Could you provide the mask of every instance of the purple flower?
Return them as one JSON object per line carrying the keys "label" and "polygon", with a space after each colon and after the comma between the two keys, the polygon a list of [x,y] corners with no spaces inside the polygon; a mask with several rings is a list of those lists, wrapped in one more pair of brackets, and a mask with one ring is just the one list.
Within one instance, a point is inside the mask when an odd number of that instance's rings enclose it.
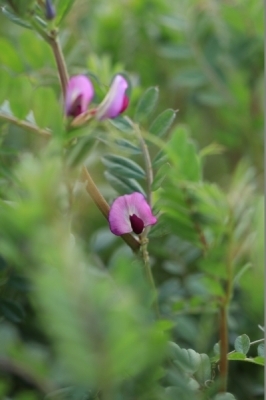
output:
{"label": "purple flower", "polygon": [[147,226],[155,224],[157,222],[157,218],[152,214],[151,208],[142,193],[135,192],[131,194],[118,197],[113,203],[110,209],[109,216],[109,223],[111,232],[116,235],[119,236],[123,234],[128,233],[133,231],[136,234],[141,234],[144,228]]}
{"label": "purple flower", "polygon": [[95,116],[99,120],[103,120],[109,118],[116,118],[120,114],[125,111],[129,104],[129,100],[125,92],[128,87],[128,83],[125,78],[121,75],[116,75],[107,94],[102,102],[98,107]]}
{"label": "purple flower", "polygon": [[51,20],[55,18],[56,14],[55,9],[53,5],[51,0],[46,0],[45,3],[45,12],[46,18],[47,20]]}
{"label": "purple flower", "polygon": [[65,108],[65,112],[67,116],[77,117],[79,115],[83,113],[87,110],[89,104],[93,98],[94,92],[93,86],[90,80],[84,75],[78,75],[70,78],[67,87],[66,93]]}

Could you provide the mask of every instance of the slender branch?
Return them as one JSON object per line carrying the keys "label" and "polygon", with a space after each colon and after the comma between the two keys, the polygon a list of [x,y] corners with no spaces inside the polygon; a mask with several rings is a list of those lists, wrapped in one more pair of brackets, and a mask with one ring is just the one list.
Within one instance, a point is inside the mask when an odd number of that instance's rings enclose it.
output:
{"label": "slender branch", "polygon": [[[89,194],[99,209],[107,220],[108,220],[109,212],[110,208],[108,204],[99,191],[92,178],[85,166],[83,166],[82,169],[82,175],[83,179],[86,183],[86,189]],[[139,250],[140,244],[131,234],[125,234],[120,236],[135,253]]]}
{"label": "slender branch", "polygon": [[53,384],[44,380],[41,379],[35,374],[31,371],[25,369],[25,367],[18,363],[13,360],[1,357],[0,360],[0,370],[4,372],[13,374],[18,376],[23,380],[36,388],[43,393],[46,394],[54,390],[55,390],[55,388]]}
{"label": "slender branch", "polygon": [[147,199],[150,206],[151,206],[152,200],[152,193],[153,173],[152,164],[149,152],[146,143],[141,134],[140,128],[136,123],[134,126],[139,140],[143,155],[144,159],[147,181]]}
{"label": "slender branch", "polygon": [[57,38],[57,33],[54,29],[49,37],[50,38],[46,41],[49,43],[54,54],[55,59],[60,80],[62,91],[64,99],[65,99],[66,95],[66,90],[69,78],[68,77],[67,67],[66,66],[60,43]]}
{"label": "slender branch", "polygon": [[147,248],[148,243],[148,239],[145,236],[145,234],[141,234],[143,235],[140,235],[142,257],[144,262],[144,267],[147,278],[153,294],[153,305],[155,313],[155,314],[159,320],[160,318],[160,314],[159,310],[158,301],[157,291],[153,277],[152,271],[151,271],[149,254]]}
{"label": "slender branch", "polygon": [[222,392],[226,392],[227,386],[228,364],[227,356],[228,348],[228,335],[227,318],[227,314],[226,305],[222,303],[220,313],[220,372],[221,384],[220,391]]}
{"label": "slender branch", "polygon": [[29,122],[21,120],[13,116],[3,113],[0,112],[0,120],[2,120],[16,125],[23,128],[28,131],[32,132],[47,138],[51,138],[51,133],[50,131],[46,129],[42,129],[35,125]]}

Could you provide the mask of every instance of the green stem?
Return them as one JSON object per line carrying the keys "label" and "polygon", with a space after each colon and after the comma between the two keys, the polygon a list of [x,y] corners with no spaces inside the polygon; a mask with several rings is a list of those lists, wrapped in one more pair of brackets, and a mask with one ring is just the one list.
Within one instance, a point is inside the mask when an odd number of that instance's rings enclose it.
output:
{"label": "green stem", "polygon": [[144,234],[140,235],[141,251],[144,264],[145,273],[146,273],[147,280],[151,288],[153,296],[153,306],[155,314],[156,315],[158,319],[160,319],[160,315],[158,303],[158,298],[157,291],[153,277],[152,270],[151,272],[150,260],[148,250],[147,248],[148,244],[148,240]]}
{"label": "green stem", "polygon": [[51,139],[51,133],[50,131],[46,129],[42,129],[35,125],[29,122],[21,120],[13,116],[3,113],[0,112],[0,120],[2,120],[8,122],[25,129],[26,130],[33,133],[40,135],[49,139],[50,137]]}
{"label": "green stem", "polygon": [[228,349],[228,337],[227,316],[227,308],[225,304],[224,303],[221,307],[220,312],[220,377],[221,381],[220,385],[220,391],[222,392],[226,392],[227,388],[228,365],[227,355]]}
{"label": "green stem", "polygon": [[64,99],[65,99],[66,95],[66,91],[69,78],[68,75],[67,69],[62,51],[60,44],[60,43],[57,38],[57,33],[54,29],[50,34],[48,42],[50,45],[54,54],[55,59],[60,80],[62,91]]}
{"label": "green stem", "polygon": [[146,173],[147,185],[147,200],[150,206],[151,206],[152,202],[152,193],[153,173],[152,164],[149,152],[146,143],[141,134],[140,127],[136,124],[135,123],[134,127],[138,137],[142,151],[144,159]]}
{"label": "green stem", "polygon": [[233,218],[231,214],[228,226],[229,230],[228,249],[226,266],[227,268],[227,286],[225,296],[222,302],[220,312],[220,352],[221,350],[220,359],[220,369],[221,385],[220,392],[226,392],[227,387],[228,373],[228,362],[227,358],[228,348],[228,327],[227,314],[232,294],[233,288],[233,266],[232,261],[233,255],[232,242],[233,222]]}

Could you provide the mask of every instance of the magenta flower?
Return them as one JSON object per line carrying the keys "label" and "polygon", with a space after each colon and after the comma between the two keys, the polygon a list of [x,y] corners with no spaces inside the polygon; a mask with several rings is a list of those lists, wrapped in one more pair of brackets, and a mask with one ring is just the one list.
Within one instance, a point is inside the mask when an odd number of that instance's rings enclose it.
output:
{"label": "magenta flower", "polygon": [[92,99],[94,94],[93,86],[90,80],[84,75],[78,75],[70,78],[67,87],[66,93],[65,108],[65,112],[67,116],[77,117],[79,115],[87,111],[88,106]]}
{"label": "magenta flower", "polygon": [[123,234],[133,232],[138,235],[142,233],[143,229],[147,226],[155,224],[157,222],[157,218],[152,214],[151,208],[142,193],[137,192],[133,192],[135,193],[118,197],[113,203],[110,209],[109,216],[109,223],[111,232],[116,235],[119,236]]}
{"label": "magenta flower", "polygon": [[102,102],[98,107],[96,111],[95,117],[99,120],[103,120],[109,118],[115,118],[119,115],[125,111],[129,104],[129,100],[125,92],[128,87],[128,83],[125,78],[121,75],[116,75],[107,94]]}

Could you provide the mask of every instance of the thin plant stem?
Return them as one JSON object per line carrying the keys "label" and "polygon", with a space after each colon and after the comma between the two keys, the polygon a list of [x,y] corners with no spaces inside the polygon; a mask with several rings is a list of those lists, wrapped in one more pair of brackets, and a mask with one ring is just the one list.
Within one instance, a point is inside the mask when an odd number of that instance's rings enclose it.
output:
{"label": "thin plant stem", "polygon": [[57,33],[54,29],[50,34],[48,42],[50,45],[53,52],[56,63],[61,85],[63,96],[65,100],[66,95],[66,91],[69,78],[68,75],[67,69],[62,51],[60,44],[60,43],[57,38]]}
{"label": "thin plant stem", "polygon": [[15,117],[4,113],[0,113],[0,120],[7,121],[5,122],[11,123],[22,128],[23,128],[28,131],[42,136],[48,139],[52,138],[51,137],[51,133],[50,131],[46,129],[42,129],[35,125],[29,122],[21,120]]}
{"label": "thin plant stem", "polygon": [[158,319],[160,319],[160,315],[158,303],[158,298],[157,291],[153,277],[152,271],[151,270],[149,254],[147,248],[148,243],[148,239],[144,235],[140,235],[141,251],[144,264],[145,273],[147,278],[147,280],[151,288],[153,296],[153,306],[155,314]]}
{"label": "thin plant stem", "polygon": [[56,388],[53,383],[42,379],[24,366],[16,361],[4,357],[0,357],[0,371],[10,374],[10,373],[16,375],[24,381],[38,389],[41,393],[47,394],[55,390]]}
{"label": "thin plant stem", "polygon": [[[83,179],[86,183],[86,189],[89,194],[94,202],[97,206],[106,219],[108,220],[109,212],[110,208],[108,204],[99,191],[92,178],[90,174],[85,166],[83,166],[82,169],[82,175]],[[140,243],[130,234],[124,234],[120,236],[134,252],[138,251],[140,247]]]}
{"label": "thin plant stem", "polygon": [[231,215],[229,223],[229,234],[227,260],[226,264],[227,270],[227,284],[225,296],[221,303],[220,314],[220,371],[221,383],[220,392],[226,392],[227,388],[228,372],[228,361],[227,357],[228,349],[228,324],[227,315],[233,289],[233,276],[232,253],[232,238],[233,222],[233,218]]}
{"label": "thin plant stem", "polygon": [[220,376],[221,382],[220,391],[222,392],[226,392],[227,387],[228,365],[227,355],[228,347],[228,337],[227,316],[227,308],[225,304],[224,303],[221,307],[220,312]]}
{"label": "thin plant stem", "polygon": [[151,206],[152,202],[152,193],[153,173],[152,164],[149,152],[146,143],[141,134],[140,128],[136,123],[134,126],[139,140],[143,155],[144,159],[146,173],[147,185],[147,200],[150,206]]}

